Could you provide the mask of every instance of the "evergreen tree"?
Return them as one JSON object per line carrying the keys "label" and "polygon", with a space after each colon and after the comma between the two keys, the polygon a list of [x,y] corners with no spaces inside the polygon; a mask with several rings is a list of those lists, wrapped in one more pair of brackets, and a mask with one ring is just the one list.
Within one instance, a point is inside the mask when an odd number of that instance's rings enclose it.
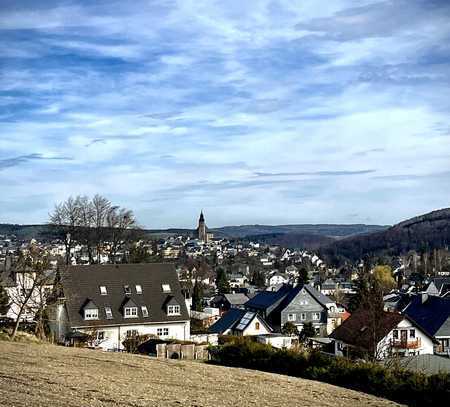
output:
{"label": "evergreen tree", "polygon": [[309,280],[309,277],[307,269],[304,267],[302,267],[299,271],[298,281],[297,279],[298,284],[303,286],[304,285],[308,284]]}
{"label": "evergreen tree", "polygon": [[217,268],[216,286],[219,294],[225,294],[230,292],[230,287],[228,279],[225,270],[222,268]]}
{"label": "evergreen tree", "polygon": [[291,336],[298,335],[299,333],[297,328],[293,323],[288,321],[283,326],[281,330],[282,334]]}
{"label": "evergreen tree", "polygon": [[6,292],[6,291],[0,283],[0,315],[6,315],[7,312],[9,307],[9,298]]}
{"label": "evergreen tree", "polygon": [[197,311],[202,311],[202,303],[203,291],[200,283],[196,280],[193,288],[192,303],[192,310]]}
{"label": "evergreen tree", "polygon": [[316,332],[312,324],[312,322],[306,322],[303,326],[303,328],[299,336],[301,341],[304,342],[308,339],[312,337],[316,336]]}

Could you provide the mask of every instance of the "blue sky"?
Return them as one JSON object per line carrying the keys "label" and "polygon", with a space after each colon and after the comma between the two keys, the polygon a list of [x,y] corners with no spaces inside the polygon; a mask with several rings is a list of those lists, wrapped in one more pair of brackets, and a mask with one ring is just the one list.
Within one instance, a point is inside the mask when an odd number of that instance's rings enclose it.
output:
{"label": "blue sky", "polygon": [[0,222],[35,223],[46,221],[54,203],[71,195],[100,193],[117,203],[134,210],[141,224],[148,227],[192,227],[203,207],[208,225],[308,223],[370,223],[387,224],[450,205],[450,2],[444,0],[346,1],[342,0],[218,1],[184,0],[176,1],[0,1]]}

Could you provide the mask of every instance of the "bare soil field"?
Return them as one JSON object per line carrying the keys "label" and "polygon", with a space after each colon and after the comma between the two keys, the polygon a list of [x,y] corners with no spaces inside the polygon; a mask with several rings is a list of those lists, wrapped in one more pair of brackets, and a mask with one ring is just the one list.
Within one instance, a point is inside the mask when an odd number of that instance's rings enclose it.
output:
{"label": "bare soil field", "polygon": [[395,406],[399,404],[361,393],[318,382],[267,373],[208,365],[197,362],[158,360],[136,355],[107,353],[98,351],[60,347],[49,345],[16,343],[0,341],[0,406],[52,407],[57,406],[71,407],[98,406],[195,406],[200,407],[237,406],[334,406]]}

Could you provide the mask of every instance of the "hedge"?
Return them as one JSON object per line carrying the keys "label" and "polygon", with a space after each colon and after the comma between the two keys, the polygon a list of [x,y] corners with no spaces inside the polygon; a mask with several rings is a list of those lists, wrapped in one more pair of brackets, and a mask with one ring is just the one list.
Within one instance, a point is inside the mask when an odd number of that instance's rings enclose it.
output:
{"label": "hedge", "polygon": [[358,362],[339,357],[334,357],[315,351],[300,353],[295,351],[274,349],[270,346],[252,341],[247,338],[235,338],[234,340],[210,349],[211,363],[234,367],[239,367],[264,371],[325,382],[375,395],[412,406],[430,406],[450,400],[450,374],[437,374],[429,376],[422,373],[413,372],[398,368],[389,368],[376,363]]}

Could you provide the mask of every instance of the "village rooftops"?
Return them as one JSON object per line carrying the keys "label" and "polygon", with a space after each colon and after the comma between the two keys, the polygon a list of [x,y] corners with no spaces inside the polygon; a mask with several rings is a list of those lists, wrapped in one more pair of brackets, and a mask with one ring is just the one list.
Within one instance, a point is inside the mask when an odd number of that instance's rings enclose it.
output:
{"label": "village rooftops", "polygon": [[61,283],[70,324],[73,327],[88,327],[111,326],[129,324],[142,324],[162,322],[176,322],[190,320],[175,269],[172,264],[145,264],[96,265],[86,266],[68,266],[61,274]]}

